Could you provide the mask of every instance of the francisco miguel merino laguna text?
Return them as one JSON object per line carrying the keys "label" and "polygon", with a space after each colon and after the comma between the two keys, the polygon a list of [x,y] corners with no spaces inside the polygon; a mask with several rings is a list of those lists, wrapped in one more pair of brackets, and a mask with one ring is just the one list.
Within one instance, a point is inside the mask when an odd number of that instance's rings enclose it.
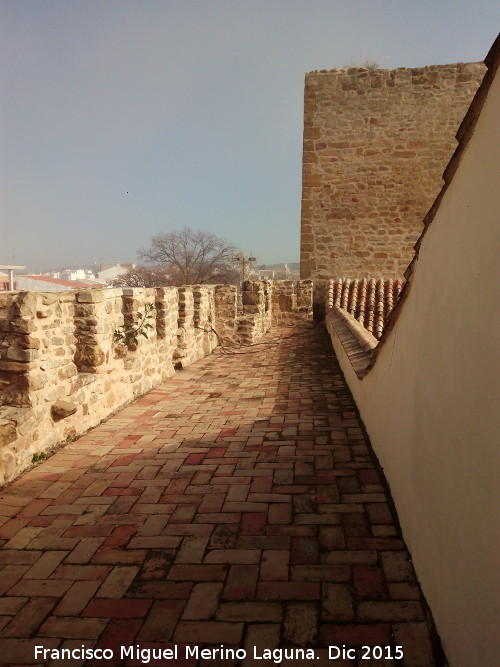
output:
{"label": "francisco miguel merino laguna text", "polygon": [[[240,648],[229,648],[222,645],[217,648],[201,648],[197,646],[179,646],[175,645],[170,648],[142,648],[139,644],[128,646],[120,646],[120,659],[132,658],[146,665],[153,660],[173,660],[181,658],[196,658],[226,660],[243,659],[247,658],[247,650]],[[84,644],[79,647],[67,649],[46,648],[40,645],[35,645],[35,659],[48,660],[80,660],[84,659],[109,660],[114,659],[114,651],[109,648],[86,648]],[[313,649],[290,648],[282,649],[259,649],[253,647],[253,659],[271,660],[276,664],[281,663],[283,659],[315,660],[316,656]]]}
{"label": "francisco miguel merino laguna text", "polygon": [[[184,658],[230,660],[238,659],[242,660],[247,657],[247,651],[242,648],[227,648],[221,644],[219,648],[201,648],[197,646],[181,646],[181,652],[176,644],[171,648],[143,648],[138,644],[120,647],[120,659],[131,658],[146,665],[152,660],[174,660],[179,658],[179,653],[184,654]],[[87,648],[83,645],[70,649],[45,648],[39,645],[35,646],[35,659],[66,660],[70,659],[79,660],[85,659],[108,660],[115,658],[113,649]],[[314,660],[318,658],[313,649],[294,648],[260,649],[253,647],[253,660],[271,660],[277,665],[285,659],[300,660]],[[399,660],[403,658],[403,646],[362,646],[360,658],[365,661],[370,659]],[[357,655],[357,649],[334,645],[328,647],[328,659],[335,661],[339,659],[355,659]]]}

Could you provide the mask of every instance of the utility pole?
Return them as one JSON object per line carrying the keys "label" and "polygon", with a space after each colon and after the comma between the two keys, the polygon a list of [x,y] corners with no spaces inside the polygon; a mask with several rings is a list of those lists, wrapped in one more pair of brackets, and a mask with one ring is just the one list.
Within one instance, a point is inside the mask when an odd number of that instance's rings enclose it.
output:
{"label": "utility pole", "polygon": [[237,256],[233,258],[235,262],[239,262],[240,266],[240,289],[242,284],[245,279],[245,267],[256,261],[255,257],[245,257],[243,252],[239,252]]}

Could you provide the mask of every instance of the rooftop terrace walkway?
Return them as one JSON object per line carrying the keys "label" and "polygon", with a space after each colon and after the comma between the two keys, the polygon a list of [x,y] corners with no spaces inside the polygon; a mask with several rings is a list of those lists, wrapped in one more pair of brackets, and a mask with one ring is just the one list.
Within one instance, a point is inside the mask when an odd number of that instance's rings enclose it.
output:
{"label": "rooftop terrace walkway", "polygon": [[[293,646],[314,647],[317,661],[283,659],[282,665],[392,665],[425,666],[434,664],[422,601],[408,555],[393,517],[382,474],[371,451],[322,325],[308,324],[299,329],[273,330],[267,339],[275,342],[246,349],[246,353],[230,356],[217,353],[198,362],[69,445],[1,491],[0,566],[0,665],[140,665],[140,659],[120,656],[119,645],[167,649],[178,643],[178,660],[152,660],[149,665],[274,665],[263,651]],[[114,660],[65,660],[34,658],[34,646],[76,648],[114,647]],[[403,645],[405,660],[363,660],[360,647],[355,660],[328,660],[327,646],[390,646],[381,655],[395,657],[395,645]],[[244,661],[221,658],[185,658],[184,644],[248,649]]]}

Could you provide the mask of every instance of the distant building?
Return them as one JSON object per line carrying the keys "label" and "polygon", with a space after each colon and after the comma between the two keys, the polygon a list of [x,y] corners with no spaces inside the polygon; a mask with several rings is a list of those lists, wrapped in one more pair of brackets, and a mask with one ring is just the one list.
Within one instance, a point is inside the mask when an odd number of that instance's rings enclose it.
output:
{"label": "distant building", "polygon": [[[15,290],[24,291],[51,292],[58,292],[71,290],[95,288],[102,288],[106,286],[103,283],[95,281],[87,280],[78,281],[55,278],[49,276],[33,275],[20,275],[15,277],[15,282],[14,286]],[[8,290],[8,282],[7,287]]]}
{"label": "distant building", "polygon": [[117,263],[115,264],[105,264],[101,265],[100,269],[97,274],[98,279],[104,283],[107,284],[111,282],[121,275],[125,274],[131,269],[135,268],[135,263]]}
{"label": "distant building", "polygon": [[256,277],[259,280],[269,279],[273,280],[275,276],[275,272],[274,269],[260,269],[255,272],[257,274]]}

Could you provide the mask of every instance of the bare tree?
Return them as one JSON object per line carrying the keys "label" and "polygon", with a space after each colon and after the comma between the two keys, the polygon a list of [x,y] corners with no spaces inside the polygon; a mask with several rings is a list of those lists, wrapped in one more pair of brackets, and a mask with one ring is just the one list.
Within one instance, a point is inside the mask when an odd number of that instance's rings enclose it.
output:
{"label": "bare tree", "polygon": [[151,268],[142,266],[138,266],[127,271],[116,278],[111,283],[113,287],[159,287],[173,284],[167,271],[161,267],[157,267]]}
{"label": "bare tree", "polygon": [[235,272],[234,259],[237,249],[223,240],[208,232],[196,232],[187,227],[183,229],[166,234],[157,235],[152,238],[150,248],[139,250],[139,257],[149,265],[163,268],[170,276],[169,284],[176,285],[202,284],[213,283],[227,283],[233,281]]}

